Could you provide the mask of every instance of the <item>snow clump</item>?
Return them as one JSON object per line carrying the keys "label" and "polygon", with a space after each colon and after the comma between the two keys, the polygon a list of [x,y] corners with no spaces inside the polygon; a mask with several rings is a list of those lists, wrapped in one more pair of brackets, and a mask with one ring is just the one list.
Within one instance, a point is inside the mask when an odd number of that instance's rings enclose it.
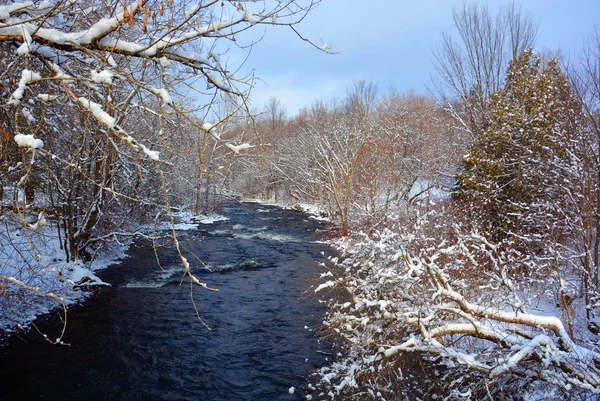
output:
{"label": "snow clump", "polygon": [[43,141],[34,137],[33,135],[17,134],[14,138],[15,141],[19,147],[29,147],[33,149],[39,149],[43,148]]}

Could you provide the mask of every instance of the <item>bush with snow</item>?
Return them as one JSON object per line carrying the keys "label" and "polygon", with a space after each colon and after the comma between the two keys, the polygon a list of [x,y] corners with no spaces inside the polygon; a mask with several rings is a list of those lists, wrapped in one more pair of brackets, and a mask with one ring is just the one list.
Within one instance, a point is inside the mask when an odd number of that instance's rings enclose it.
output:
{"label": "bush with snow", "polygon": [[[532,311],[544,291],[525,280],[520,279],[510,255],[498,252],[501,248],[465,225],[458,224],[449,212],[439,211],[415,218],[413,224],[393,226],[371,235],[348,239],[338,245],[344,253],[336,268],[342,301],[333,300],[325,323],[346,345],[345,356],[319,373],[323,387],[334,394],[357,397],[380,393],[388,400],[396,392],[408,389],[399,378],[412,370],[405,368],[406,355],[418,354],[423,358],[436,392],[453,399],[482,399],[489,394],[493,398],[500,394],[507,399],[519,399],[525,393],[536,394],[540,388],[551,389],[560,397],[600,395],[600,355],[591,344],[586,345],[570,337],[560,316]],[[422,383],[428,380],[425,375],[415,380]],[[428,389],[423,388],[420,396],[424,396]]]}

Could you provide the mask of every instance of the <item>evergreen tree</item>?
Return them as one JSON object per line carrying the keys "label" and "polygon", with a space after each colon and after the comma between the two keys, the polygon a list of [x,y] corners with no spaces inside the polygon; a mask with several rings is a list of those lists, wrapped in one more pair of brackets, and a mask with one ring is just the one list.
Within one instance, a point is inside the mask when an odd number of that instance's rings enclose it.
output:
{"label": "evergreen tree", "polygon": [[489,126],[471,145],[463,160],[462,172],[457,176],[457,197],[470,200],[484,225],[484,230],[496,240],[514,239],[520,250],[528,250],[540,255],[547,242],[560,243],[566,234],[570,212],[570,201],[569,196],[575,159],[574,148],[574,139],[578,105],[571,93],[571,88],[557,61],[552,59],[546,64],[531,50],[527,50],[512,62],[507,72],[505,86],[491,97],[488,116]]}

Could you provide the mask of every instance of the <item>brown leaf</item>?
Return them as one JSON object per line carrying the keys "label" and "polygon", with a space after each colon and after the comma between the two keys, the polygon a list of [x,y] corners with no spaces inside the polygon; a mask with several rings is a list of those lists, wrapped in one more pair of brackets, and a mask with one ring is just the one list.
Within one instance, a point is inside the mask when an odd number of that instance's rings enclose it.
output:
{"label": "brown leaf", "polygon": [[147,26],[150,14],[150,10],[147,6],[145,9],[145,14],[143,23],[142,27],[142,31],[145,33],[147,33]]}
{"label": "brown leaf", "polygon": [[0,128],[0,132],[6,141],[9,141],[10,139],[10,132],[7,130],[1,127]]}

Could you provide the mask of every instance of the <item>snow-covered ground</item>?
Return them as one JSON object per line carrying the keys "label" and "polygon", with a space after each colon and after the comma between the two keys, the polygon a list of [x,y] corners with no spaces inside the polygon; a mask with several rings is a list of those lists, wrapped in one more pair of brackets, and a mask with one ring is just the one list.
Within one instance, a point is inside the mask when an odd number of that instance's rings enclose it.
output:
{"label": "snow-covered ground", "polygon": [[[520,384],[528,388],[521,394],[528,399],[569,399],[563,392],[593,399],[600,393],[600,381],[596,365],[600,357],[596,352],[598,342],[585,328],[585,307],[573,305],[575,326],[573,339],[568,333],[567,316],[551,289],[519,282],[513,284],[507,276],[488,271],[485,276],[463,275],[469,266],[463,260],[476,261],[483,255],[496,262],[496,257],[485,249],[494,247],[478,234],[457,234],[456,239],[443,234],[436,238],[423,222],[413,228],[396,228],[381,232],[371,238],[366,235],[336,239],[330,242],[344,257],[331,260],[337,267],[322,276],[319,284],[315,285],[315,292],[327,292],[339,287],[344,295],[341,301],[333,296],[324,324],[348,346],[333,365],[323,367],[318,374],[321,380],[321,397],[340,398],[369,394],[372,399],[385,399],[399,389],[390,384],[394,374],[402,375],[400,354],[422,353],[435,360],[434,369],[445,372],[444,383],[455,388],[457,396],[448,399],[481,399],[481,389],[493,392],[504,391],[502,383],[507,383],[506,393],[516,391]],[[426,377],[414,379],[422,386]],[[503,259],[495,266],[503,266],[507,263]],[[437,221],[432,226],[439,230]]]}
{"label": "snow-covered ground", "polygon": [[[84,262],[80,260],[67,261],[65,252],[62,248],[56,224],[40,216],[36,219],[30,216],[25,223],[19,216],[7,213],[0,215],[0,304],[0,332],[8,335],[26,328],[39,316],[56,309],[82,302],[90,293],[85,287],[109,285],[98,278],[94,272],[115,264],[125,257],[133,237],[125,240],[106,242],[96,251],[91,262]],[[200,224],[208,224],[229,219],[220,215],[198,216],[183,212],[177,214],[175,227],[177,231],[197,229]],[[139,227],[137,232],[144,235],[157,229],[162,230],[171,229],[171,223],[161,223],[156,227],[152,225]]]}
{"label": "snow-covered ground", "polygon": [[63,303],[67,306],[82,301],[89,293],[81,288],[98,285],[110,285],[101,281],[94,272],[117,262],[124,257],[129,244],[121,242],[107,244],[97,251],[92,262],[86,263],[79,260],[67,261],[65,253],[61,248],[61,244],[55,224],[41,217],[35,222],[25,224],[17,215],[3,214],[0,218],[0,279],[0,331],[8,334],[28,326],[37,316],[49,312]]}
{"label": "snow-covered ground", "polygon": [[307,203],[299,202],[291,204],[285,203],[279,203],[270,201],[251,198],[244,198],[242,202],[252,203],[256,203],[267,206],[272,206],[279,207],[285,209],[296,210],[301,211],[307,214],[312,219],[318,221],[324,221],[328,222],[332,220],[327,216],[327,212],[323,208],[318,205]]}

